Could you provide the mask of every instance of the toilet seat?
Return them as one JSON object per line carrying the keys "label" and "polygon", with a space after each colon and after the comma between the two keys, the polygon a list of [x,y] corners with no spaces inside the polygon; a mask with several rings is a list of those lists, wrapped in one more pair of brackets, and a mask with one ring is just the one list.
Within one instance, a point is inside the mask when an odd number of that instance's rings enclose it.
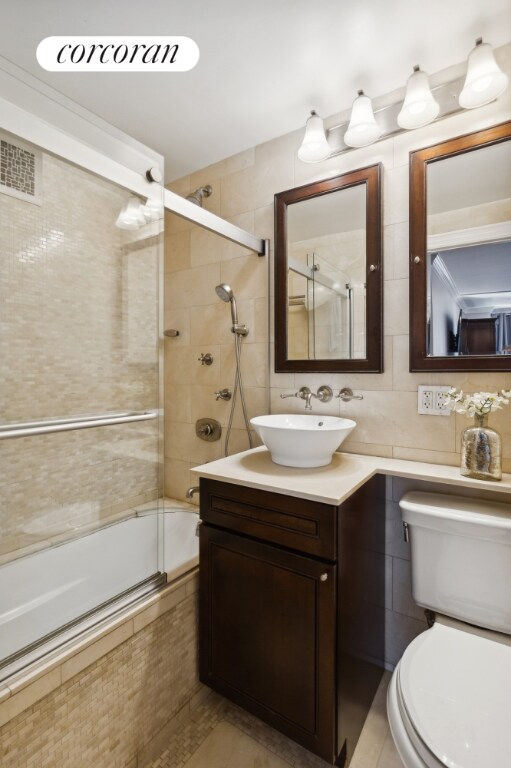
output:
{"label": "toilet seat", "polygon": [[420,635],[408,646],[396,671],[397,702],[403,724],[416,752],[428,767],[447,766],[451,768],[480,768],[485,765],[495,768],[509,768],[511,752],[511,730],[509,724],[509,713],[511,709],[511,647],[457,628],[436,623],[431,629]]}

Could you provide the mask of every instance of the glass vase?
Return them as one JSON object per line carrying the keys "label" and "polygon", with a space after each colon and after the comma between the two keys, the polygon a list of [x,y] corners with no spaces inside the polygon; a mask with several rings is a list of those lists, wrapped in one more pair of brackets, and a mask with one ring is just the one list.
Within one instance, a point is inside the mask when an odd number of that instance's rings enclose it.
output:
{"label": "glass vase", "polygon": [[467,428],[462,432],[461,461],[461,472],[463,476],[484,480],[499,481],[502,477],[501,461],[502,447],[501,435],[496,431],[488,426],[488,414],[480,415],[475,413],[474,420],[474,425]]}

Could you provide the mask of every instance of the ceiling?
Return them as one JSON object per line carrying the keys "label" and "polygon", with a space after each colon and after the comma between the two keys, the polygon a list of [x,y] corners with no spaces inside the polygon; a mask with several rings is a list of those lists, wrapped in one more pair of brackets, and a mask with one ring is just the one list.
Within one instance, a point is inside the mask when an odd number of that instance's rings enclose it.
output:
{"label": "ceiling", "polygon": [[[3,4],[0,32],[0,54],[135,138],[165,155],[167,182],[243,150],[303,126],[311,107],[324,116],[348,109],[359,87],[374,97],[403,86],[415,63],[432,73],[465,60],[478,35],[497,47],[509,41],[511,25],[511,5],[508,0],[322,0],[254,0],[148,0],[18,0]],[[41,70],[34,55],[38,44],[45,36],[60,35],[183,35],[193,38],[200,48],[200,59],[193,71],[176,73],[52,73]]]}
{"label": "ceiling", "polygon": [[436,214],[457,209],[472,207],[487,203],[511,199],[511,141],[503,141],[501,143],[477,149],[429,163],[427,170],[427,206],[428,214]]}

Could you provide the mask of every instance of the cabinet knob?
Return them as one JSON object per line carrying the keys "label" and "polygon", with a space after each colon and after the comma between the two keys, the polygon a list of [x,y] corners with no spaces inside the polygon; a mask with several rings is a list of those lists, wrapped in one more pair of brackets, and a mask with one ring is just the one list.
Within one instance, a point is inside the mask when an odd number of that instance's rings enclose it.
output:
{"label": "cabinet knob", "polygon": [[323,573],[322,575],[321,573],[320,580],[322,582],[326,582],[328,579],[328,575],[327,573]]}

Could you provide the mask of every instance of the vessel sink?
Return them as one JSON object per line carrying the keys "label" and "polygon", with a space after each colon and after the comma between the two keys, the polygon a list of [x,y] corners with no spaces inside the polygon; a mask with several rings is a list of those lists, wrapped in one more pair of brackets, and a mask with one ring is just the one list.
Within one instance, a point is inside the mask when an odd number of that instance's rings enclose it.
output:
{"label": "vessel sink", "polygon": [[285,466],[307,468],[326,466],[331,463],[333,454],[357,424],[352,420],[338,417],[298,414],[276,414],[252,418],[251,422],[263,442],[270,452],[273,462]]}

